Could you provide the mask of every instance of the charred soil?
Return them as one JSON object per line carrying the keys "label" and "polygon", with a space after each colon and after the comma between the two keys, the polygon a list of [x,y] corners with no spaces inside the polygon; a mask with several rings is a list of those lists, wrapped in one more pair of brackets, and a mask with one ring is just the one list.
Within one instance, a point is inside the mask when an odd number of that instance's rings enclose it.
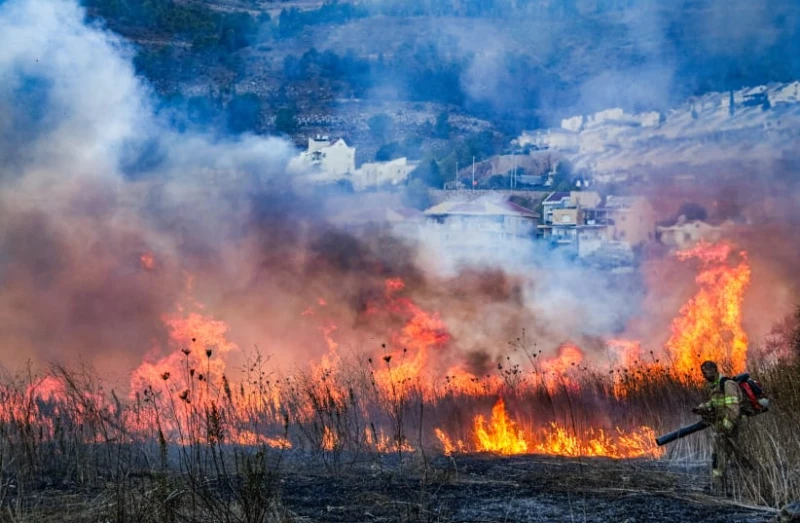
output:
{"label": "charred soil", "polygon": [[365,521],[540,522],[563,521],[602,522],[768,522],[772,511],[752,508],[705,494],[706,469],[703,465],[676,466],[654,461],[594,459],[572,459],[534,456],[505,457],[490,455],[472,455],[434,459],[426,466],[399,466],[386,457],[369,465],[358,465],[336,473],[284,471],[282,483],[282,503],[301,521],[348,522]]}

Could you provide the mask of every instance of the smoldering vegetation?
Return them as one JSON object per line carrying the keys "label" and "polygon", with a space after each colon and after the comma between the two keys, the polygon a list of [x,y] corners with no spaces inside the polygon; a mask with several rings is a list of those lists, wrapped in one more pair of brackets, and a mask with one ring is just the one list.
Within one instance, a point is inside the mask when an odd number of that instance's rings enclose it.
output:
{"label": "smoldering vegetation", "polygon": [[[797,362],[752,369],[772,393],[771,411],[746,421],[744,442],[753,467],[735,472],[731,501],[707,496],[709,448],[702,434],[673,443],[664,459],[652,461],[653,455],[624,460],[593,456],[603,441],[597,426],[650,424],[660,433],[689,423],[686,413],[703,394],[654,367],[619,368],[610,375],[579,367],[558,376],[555,387],[544,385],[545,372],[502,368],[503,384],[489,396],[445,384],[434,400],[419,382],[396,377],[381,383],[378,376],[400,363],[388,359],[378,362],[346,362],[321,374],[300,374],[284,380],[267,372],[264,360],[252,360],[247,380],[240,384],[198,376],[192,369],[165,375],[130,402],[122,401],[88,370],[53,368],[47,377],[4,376],[0,425],[0,517],[9,521],[243,521],[458,521],[512,517],[520,521],[543,521],[581,516],[586,522],[621,517],[637,520],[766,521],[773,511],[751,505],[778,506],[800,495],[796,474],[800,451],[795,438],[799,398],[791,384],[798,373]],[[524,456],[502,456],[500,452],[474,452],[475,413],[488,414],[492,397],[504,397],[509,413],[530,436],[556,422],[565,432]],[[447,449],[432,429],[441,428],[454,439],[463,438],[470,446]],[[624,398],[614,394],[615,384],[629,387]],[[642,449],[652,448],[653,441],[637,441]],[[475,388],[492,386],[490,380],[479,380]],[[622,439],[613,450],[624,451]]]}
{"label": "smoldering vegetation", "polygon": [[[436,521],[507,518],[532,512],[553,518],[580,513],[590,521],[589,505],[617,498],[607,483],[636,484],[620,507],[597,518],[633,511],[642,519],[657,490],[659,506],[676,520],[737,517],[739,509],[704,504],[701,473],[681,475],[709,456],[701,437],[675,445],[664,463],[581,461],[534,463],[534,458],[473,457],[476,414],[488,418],[498,397],[504,398],[510,418],[536,431],[558,422],[569,446],[561,455],[582,455],[588,428],[631,429],[644,423],[659,433],[688,422],[684,413],[701,398],[699,391],[656,369],[618,368],[608,375],[582,363],[548,374],[540,364],[562,340],[575,338],[602,360],[600,336],[623,333],[644,298],[639,284],[621,290],[606,274],[595,274],[556,257],[531,280],[514,271],[482,265],[439,276],[420,263],[414,246],[380,230],[352,233],[329,224],[331,194],[307,192],[287,180],[286,162],[295,152],[286,141],[249,135],[230,136],[176,128],[156,113],[151,88],[133,73],[132,50],[120,37],[84,23],[84,11],[67,1],[21,0],[0,4],[0,112],[0,340],[4,366],[13,370],[32,358],[33,371],[5,375],[0,392],[0,518],[10,521],[266,521],[337,520]],[[760,467],[737,482],[737,499],[774,506],[798,496],[796,364],[789,359],[776,366],[752,367],[775,397],[773,411],[759,419],[752,441]],[[447,376],[431,390],[401,373],[408,337],[385,339],[409,323],[391,309],[440,311],[421,324],[436,350],[429,363],[440,372],[462,365],[474,376],[470,383],[454,385]],[[263,344],[263,351],[243,352],[229,367],[243,367],[239,381],[219,371],[220,346],[191,347],[192,332],[175,344],[173,316],[186,312],[222,318],[241,347]],[[175,355],[178,365],[144,383],[130,381],[131,368]],[[771,339],[778,354],[792,353],[796,326],[790,316]],[[322,340],[333,327],[345,333],[336,354]],[[485,494],[494,503],[460,512],[458,506]],[[436,435],[437,427],[447,432],[456,448],[449,451]],[[339,354],[343,360],[309,368],[306,364]],[[367,482],[371,488],[356,501],[351,490]],[[614,383],[632,384],[629,395],[614,393]],[[663,481],[644,478],[667,467]],[[386,289],[400,281],[406,290],[393,294]],[[769,289],[786,283],[781,273]],[[589,299],[604,295],[602,308]],[[481,77],[480,62],[469,77]],[[362,203],[349,196],[344,206]]]}

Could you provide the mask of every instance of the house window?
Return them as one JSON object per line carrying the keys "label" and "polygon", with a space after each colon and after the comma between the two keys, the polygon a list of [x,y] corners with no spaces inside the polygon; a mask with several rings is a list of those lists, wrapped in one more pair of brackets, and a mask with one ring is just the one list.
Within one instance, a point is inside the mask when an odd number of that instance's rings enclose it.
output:
{"label": "house window", "polygon": [[571,223],[571,217],[568,215],[562,215],[561,220],[562,223]]}

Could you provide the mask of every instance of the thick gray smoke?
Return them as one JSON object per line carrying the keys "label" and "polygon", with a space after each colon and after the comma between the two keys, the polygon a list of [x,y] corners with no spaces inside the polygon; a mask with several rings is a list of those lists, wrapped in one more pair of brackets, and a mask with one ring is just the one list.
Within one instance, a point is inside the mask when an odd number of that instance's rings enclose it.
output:
{"label": "thick gray smoke", "polygon": [[[0,61],[0,159],[0,341],[5,367],[13,368],[29,358],[36,362],[88,360],[107,376],[121,380],[145,358],[154,360],[177,348],[169,344],[165,317],[196,312],[226,321],[233,341],[245,348],[257,344],[283,364],[298,364],[326,350],[321,329],[336,324],[342,340],[379,346],[398,319],[383,316],[366,322],[362,317],[370,306],[384,304],[385,278],[401,276],[426,310],[444,309],[443,317],[471,319],[470,329],[480,341],[501,339],[520,329],[525,311],[518,296],[504,288],[516,285],[505,276],[428,279],[416,268],[414,251],[400,241],[381,233],[346,234],[327,224],[323,199],[294,192],[285,168],[294,148],[282,139],[249,136],[225,140],[174,131],[155,115],[150,88],[135,75],[126,43],[104,29],[84,24],[84,11],[72,0],[14,0],[0,5],[0,44],[5,51]],[[447,306],[456,287],[475,301],[475,306]],[[485,319],[492,325],[475,329],[477,319]],[[467,349],[479,342],[462,336]]]}
{"label": "thick gray smoke", "polygon": [[[387,306],[385,279],[400,276],[407,284],[400,296],[412,298],[422,309],[439,314],[452,336],[439,359],[442,367],[461,364],[482,372],[508,349],[507,343],[525,330],[546,352],[566,340],[621,333],[642,302],[642,289],[634,279],[587,271],[550,252],[535,249],[520,258],[500,251],[490,258],[473,258],[470,266],[442,272],[429,263],[431,255],[381,231],[346,233],[330,225],[326,218],[335,208],[365,206],[367,198],[345,198],[344,204],[312,194],[298,195],[285,169],[295,150],[285,140],[249,135],[225,139],[174,130],[155,114],[151,88],[135,74],[131,60],[133,51],[123,40],[102,28],[86,24],[83,10],[72,0],[12,0],[0,4],[0,190],[0,354],[6,367],[13,368],[30,358],[39,363],[86,359],[110,378],[121,380],[144,359],[154,360],[177,348],[169,346],[165,316],[196,311],[227,322],[231,339],[245,349],[257,344],[284,366],[305,363],[327,350],[321,330],[335,324],[337,340],[348,349],[377,349],[405,319],[372,313],[374,306]],[[476,83],[495,52],[491,45],[469,72],[475,96],[491,96],[500,84],[481,87]]]}
{"label": "thick gray smoke", "polygon": [[[172,309],[185,289],[186,271],[199,271],[212,264],[224,275],[240,264],[236,254],[222,248],[251,222],[249,195],[279,181],[292,148],[282,140],[248,137],[228,142],[212,141],[206,137],[178,135],[153,116],[150,90],[133,72],[130,47],[109,32],[84,25],[84,11],[73,1],[28,0],[7,2],[0,6],[0,44],[5,51],[0,59],[0,188],[0,318],[0,341],[7,366],[26,360],[69,359],[87,355],[99,365],[132,364],[165,335],[161,316]],[[141,257],[149,253],[156,259],[151,270],[144,266]]]}

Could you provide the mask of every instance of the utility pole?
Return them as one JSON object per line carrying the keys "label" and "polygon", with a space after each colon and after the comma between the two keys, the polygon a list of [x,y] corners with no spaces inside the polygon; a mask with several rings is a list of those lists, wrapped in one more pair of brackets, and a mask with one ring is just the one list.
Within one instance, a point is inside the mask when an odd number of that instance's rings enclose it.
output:
{"label": "utility pole", "polygon": [[475,158],[473,155],[472,160],[472,190],[475,190]]}
{"label": "utility pole", "polygon": [[516,189],[517,181],[517,154],[516,149],[513,153],[514,160],[513,173],[513,182],[512,187]]}

